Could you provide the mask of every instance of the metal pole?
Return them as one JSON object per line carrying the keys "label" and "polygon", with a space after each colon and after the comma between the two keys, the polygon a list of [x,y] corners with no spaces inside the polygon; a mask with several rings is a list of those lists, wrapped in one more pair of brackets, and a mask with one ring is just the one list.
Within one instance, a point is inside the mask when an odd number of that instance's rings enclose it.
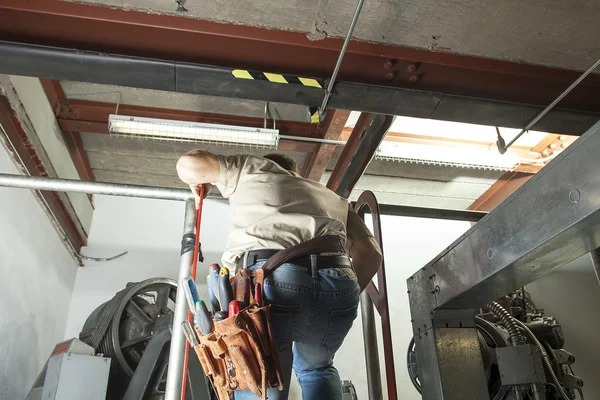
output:
{"label": "metal pole", "polygon": [[600,283],[600,248],[598,248],[590,252],[591,259],[592,261],[598,282]]}
{"label": "metal pole", "polygon": [[379,400],[383,399],[380,366],[378,354],[377,338],[373,302],[365,289],[360,295],[361,311],[363,334],[365,345],[365,353],[367,376],[369,400]]}
{"label": "metal pole", "polygon": [[184,201],[191,197],[192,193],[188,190],[173,188],[165,188],[148,186],[85,181],[42,177],[37,177],[0,173],[0,186],[22,188],[37,190],[68,192],[76,192],[92,194],[113,195],[120,196]]}
{"label": "metal pole", "polygon": [[[181,325],[187,318],[189,312],[184,290],[177,290],[171,340],[165,396],[165,400],[180,400],[182,385],[184,362],[184,357],[186,342]],[[196,215],[195,202],[193,198],[186,199],[182,247],[182,251],[177,283],[180,285],[182,280],[190,275],[193,258],[193,245],[190,247],[186,241],[186,237],[194,234],[196,223]]]}
{"label": "metal pole", "polygon": [[345,39],[336,64],[327,88],[320,110],[321,113],[324,113],[328,103],[335,82],[351,37],[360,13],[364,2],[364,0],[359,0],[347,34]]}
{"label": "metal pole", "polygon": [[295,141],[299,141],[312,142],[326,144],[343,146],[347,144],[347,142],[346,141],[334,140],[325,139],[313,138],[294,136],[284,135],[279,135],[280,139],[285,139]]}
{"label": "metal pole", "polygon": [[559,102],[567,95],[584,79],[600,65],[600,59],[586,71],[575,81],[548,106],[533,119],[530,123],[505,146],[501,152],[503,154],[513,144],[527,131],[530,129],[542,118]]}

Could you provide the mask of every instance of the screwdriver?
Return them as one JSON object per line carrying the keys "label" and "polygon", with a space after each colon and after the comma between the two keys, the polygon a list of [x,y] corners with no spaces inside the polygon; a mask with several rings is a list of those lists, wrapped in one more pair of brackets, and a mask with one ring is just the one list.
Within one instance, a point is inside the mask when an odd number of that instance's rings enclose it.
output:
{"label": "screwdriver", "polygon": [[182,324],[183,331],[186,338],[192,347],[195,347],[199,345],[199,342],[189,322],[185,320]]}
{"label": "screwdriver", "polygon": [[199,297],[197,291],[194,280],[192,278],[188,278],[188,284],[190,288],[190,291],[194,304],[198,302],[199,301]]}
{"label": "screwdriver", "polygon": [[229,278],[229,271],[226,267],[222,267],[219,272],[218,289],[219,301],[221,306],[221,310],[226,311],[228,308],[229,303],[233,300],[233,290]]}
{"label": "screwdriver", "polygon": [[230,317],[239,313],[240,311],[241,305],[239,301],[233,300],[229,303],[228,310],[228,316]]}
{"label": "screwdriver", "polygon": [[181,282],[180,287],[184,292],[188,305],[190,311],[193,315],[195,312],[195,302],[188,281],[188,280],[192,278],[187,277],[189,278],[184,278]]}
{"label": "screwdriver", "polygon": [[211,264],[209,267],[208,283],[209,293],[209,299],[214,312],[217,312],[221,310],[218,297],[219,293],[218,288],[218,284],[220,268],[219,264]]}
{"label": "screwdriver", "polygon": [[213,331],[213,327],[211,318],[207,308],[205,304],[201,299],[196,304],[196,310],[197,320],[198,326],[203,335],[207,335]]}

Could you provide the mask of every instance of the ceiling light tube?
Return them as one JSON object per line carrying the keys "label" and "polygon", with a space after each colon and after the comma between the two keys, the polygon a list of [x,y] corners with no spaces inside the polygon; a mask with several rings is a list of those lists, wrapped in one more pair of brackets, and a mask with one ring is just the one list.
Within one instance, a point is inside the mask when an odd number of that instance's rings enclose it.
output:
{"label": "ceiling light tube", "polygon": [[108,123],[110,135],[159,140],[192,142],[196,143],[242,145],[246,147],[265,148],[277,148],[280,136],[278,129],[268,129],[249,127],[202,123],[118,115],[110,114]]}

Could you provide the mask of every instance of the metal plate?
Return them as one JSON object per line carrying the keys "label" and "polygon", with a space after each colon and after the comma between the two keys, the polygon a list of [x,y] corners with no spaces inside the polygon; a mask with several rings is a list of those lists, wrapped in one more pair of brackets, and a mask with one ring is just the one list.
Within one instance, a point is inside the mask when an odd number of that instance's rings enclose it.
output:
{"label": "metal plate", "polygon": [[542,359],[539,350],[535,345],[529,344],[525,345],[502,347],[496,349],[496,353],[501,379],[503,385],[513,385],[537,383],[541,383],[546,382]]}

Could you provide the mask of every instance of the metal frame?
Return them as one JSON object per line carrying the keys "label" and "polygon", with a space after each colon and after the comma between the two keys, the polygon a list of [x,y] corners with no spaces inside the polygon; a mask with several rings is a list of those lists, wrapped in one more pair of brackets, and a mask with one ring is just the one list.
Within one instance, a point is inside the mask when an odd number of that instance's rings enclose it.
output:
{"label": "metal frame", "polygon": [[391,115],[367,114],[363,113],[359,118],[346,145],[345,145],[336,165],[332,172],[327,184],[327,187],[334,191],[342,197],[347,198],[350,196],[352,190],[369,165],[373,158],[377,149],[387,133],[395,117]]}
{"label": "metal frame", "polygon": [[579,139],[438,256],[408,279],[409,300],[424,400],[489,399],[476,332],[472,318],[473,310],[523,286],[578,257],[600,247],[600,176],[597,172],[600,168],[600,121]]}

